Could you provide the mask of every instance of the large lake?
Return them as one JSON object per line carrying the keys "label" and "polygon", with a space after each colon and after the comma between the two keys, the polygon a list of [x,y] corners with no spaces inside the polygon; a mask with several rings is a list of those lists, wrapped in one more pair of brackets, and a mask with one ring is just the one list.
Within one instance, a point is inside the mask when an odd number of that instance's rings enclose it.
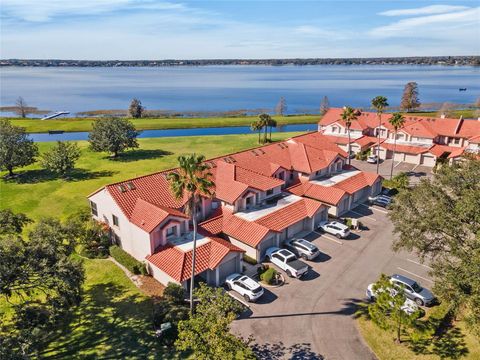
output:
{"label": "large lake", "polygon": [[[101,109],[126,109],[133,97],[138,97],[147,108],[180,111],[220,111],[242,109],[273,108],[282,95],[286,98],[289,113],[317,112],[323,96],[327,95],[332,106],[350,105],[357,107],[367,107],[371,98],[380,94],[388,97],[391,106],[398,105],[405,82],[416,81],[419,85],[420,99],[423,103],[438,102],[472,103],[480,94],[480,68],[473,67],[368,65],[320,65],[316,66],[235,66],[112,68],[56,68],[12,67],[1,68],[1,93],[0,102],[2,106],[13,105],[17,96],[22,96],[30,106],[53,111],[66,110],[72,112]],[[467,88],[466,92],[460,92],[458,88]]]}

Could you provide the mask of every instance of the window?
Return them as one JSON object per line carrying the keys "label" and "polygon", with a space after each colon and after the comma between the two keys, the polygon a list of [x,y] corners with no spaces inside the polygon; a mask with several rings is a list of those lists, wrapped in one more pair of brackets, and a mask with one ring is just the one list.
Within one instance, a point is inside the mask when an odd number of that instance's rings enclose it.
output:
{"label": "window", "polygon": [[112,217],[113,225],[119,227],[119,221],[118,217],[112,214]]}
{"label": "window", "polygon": [[174,226],[167,228],[166,233],[167,238],[172,236],[176,235],[176,230],[177,226]]}
{"label": "window", "polygon": [[278,178],[282,180],[284,180],[284,172],[282,172],[278,174]]}
{"label": "window", "polygon": [[113,233],[113,240],[116,245],[121,245],[121,238],[115,233]]}
{"label": "window", "polygon": [[97,204],[95,202],[91,201],[90,202],[91,212],[93,215],[98,216]]}
{"label": "window", "polygon": [[292,180],[293,180],[294,176],[293,170],[291,173],[290,171],[289,179]]}
{"label": "window", "polygon": [[457,145],[460,144],[460,139],[459,138],[455,138],[454,140],[453,138],[453,143]]}
{"label": "window", "polygon": [[270,190],[267,190],[266,194],[267,196],[271,196],[273,193],[273,189],[268,189]]}

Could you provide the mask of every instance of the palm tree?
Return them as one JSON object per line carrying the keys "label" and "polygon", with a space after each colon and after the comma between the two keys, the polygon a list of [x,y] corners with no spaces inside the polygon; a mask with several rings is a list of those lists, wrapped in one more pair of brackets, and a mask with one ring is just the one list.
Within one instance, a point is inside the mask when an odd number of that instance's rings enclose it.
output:
{"label": "palm tree", "polygon": [[379,122],[377,132],[377,137],[378,141],[377,146],[377,153],[376,151],[377,158],[376,171],[378,175],[379,171],[379,159],[380,137],[380,128],[382,123],[381,120],[381,116],[384,110],[389,106],[387,98],[383,96],[378,96],[373,99],[372,98],[371,104],[373,108],[377,111],[377,115]]}
{"label": "palm tree", "polygon": [[391,124],[394,129],[394,139],[393,156],[390,173],[390,179],[392,179],[393,175],[394,161],[396,149],[397,131],[404,126],[405,122],[405,119],[401,113],[394,113],[390,119],[389,118],[389,123]]}
{"label": "palm tree", "polygon": [[192,270],[190,284],[190,310],[193,315],[193,308],[194,310],[193,295],[195,270],[196,250],[197,226],[197,205],[201,203],[201,197],[213,197],[212,188],[215,185],[211,179],[212,174],[208,171],[209,167],[205,162],[205,156],[193,154],[190,155],[182,155],[178,157],[179,168],[166,176],[168,180],[172,191],[177,200],[187,199],[184,208],[185,213],[189,216],[193,224],[193,239],[192,262]]}
{"label": "palm tree", "polygon": [[268,127],[272,119],[271,118],[269,114],[264,113],[259,116],[259,122],[264,130],[265,128],[264,137],[264,141],[262,142],[266,143],[267,141],[267,133]]}
{"label": "palm tree", "polygon": [[341,115],[342,120],[344,121],[347,129],[348,139],[348,165],[352,164],[351,163],[350,155],[351,151],[351,143],[350,128],[353,121],[356,121],[359,114],[359,111],[354,109],[353,108],[349,106],[345,106]]}
{"label": "palm tree", "polygon": [[271,117],[268,124],[270,128],[270,135],[269,133],[270,142],[272,141],[272,137],[271,139],[272,133],[272,128],[276,128],[277,126],[277,121],[272,118]]}
{"label": "palm tree", "polygon": [[251,123],[250,127],[251,131],[258,131],[258,143],[260,144],[261,142],[260,137],[261,131],[263,128],[263,127],[259,121],[255,121]]}

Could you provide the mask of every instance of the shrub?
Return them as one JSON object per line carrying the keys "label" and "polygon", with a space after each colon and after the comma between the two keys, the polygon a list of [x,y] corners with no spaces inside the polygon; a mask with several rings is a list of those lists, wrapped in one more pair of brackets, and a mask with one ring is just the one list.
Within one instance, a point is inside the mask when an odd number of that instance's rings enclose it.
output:
{"label": "shrub", "polygon": [[346,218],[345,220],[345,224],[348,228],[352,228],[352,219],[350,218]]}
{"label": "shrub", "polygon": [[253,258],[246,255],[243,256],[243,261],[247,263],[252,265],[256,265],[257,263],[257,261]]}
{"label": "shrub", "polygon": [[146,268],[144,264],[138,261],[118,246],[114,245],[109,248],[111,256],[121,264],[127,268],[128,270],[134,274],[147,274]]}
{"label": "shrub", "polygon": [[267,265],[261,264],[261,266],[257,268],[257,273],[259,277],[270,267]]}
{"label": "shrub", "polygon": [[185,289],[180,285],[173,283],[169,282],[163,293],[163,297],[168,301],[172,303],[180,304],[184,304],[185,294]]}
{"label": "shrub", "polygon": [[260,275],[261,280],[266,283],[270,285],[273,281],[277,272],[274,268],[268,268],[267,270]]}
{"label": "shrub", "polygon": [[405,172],[401,172],[395,176],[390,180],[387,179],[383,181],[383,186],[387,188],[398,190],[402,189],[406,189],[409,185],[409,181],[408,176]]}

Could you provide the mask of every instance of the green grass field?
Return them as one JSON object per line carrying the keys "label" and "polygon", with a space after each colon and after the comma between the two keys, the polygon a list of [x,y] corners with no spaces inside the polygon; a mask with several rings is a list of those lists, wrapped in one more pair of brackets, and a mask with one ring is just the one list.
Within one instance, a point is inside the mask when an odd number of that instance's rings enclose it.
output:
{"label": "green grass field", "polygon": [[[259,117],[257,116],[249,116],[247,117],[223,117],[201,118],[152,118],[130,119],[138,130],[165,129],[192,128],[220,127],[231,126],[248,126]],[[25,127],[27,132],[47,132],[50,130],[62,130],[67,132],[82,131],[90,131],[92,126],[92,122],[98,120],[98,118],[72,118],[45,120],[32,119],[11,118],[12,125]],[[281,125],[292,124],[315,123],[319,121],[321,115],[299,115],[297,116],[272,116]]]}

